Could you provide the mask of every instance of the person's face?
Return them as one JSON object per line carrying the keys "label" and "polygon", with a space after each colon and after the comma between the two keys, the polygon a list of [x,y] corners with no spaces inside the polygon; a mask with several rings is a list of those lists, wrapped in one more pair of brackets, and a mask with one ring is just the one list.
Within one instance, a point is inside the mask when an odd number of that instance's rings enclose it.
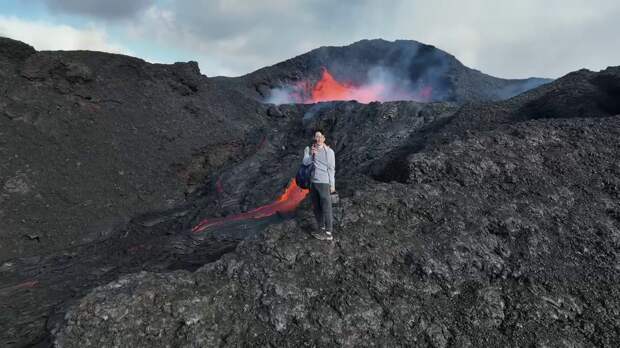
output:
{"label": "person's face", "polygon": [[325,139],[324,135],[320,132],[316,132],[314,136],[314,139],[317,144],[322,145],[324,143]]}

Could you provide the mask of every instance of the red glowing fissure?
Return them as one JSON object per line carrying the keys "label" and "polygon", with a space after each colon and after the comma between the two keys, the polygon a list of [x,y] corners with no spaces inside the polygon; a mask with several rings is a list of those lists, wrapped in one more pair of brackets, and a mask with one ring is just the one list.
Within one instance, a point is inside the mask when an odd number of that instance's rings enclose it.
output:
{"label": "red glowing fissure", "polygon": [[367,103],[381,99],[381,95],[385,89],[384,85],[378,84],[363,86],[356,86],[349,83],[337,81],[327,69],[323,67],[322,78],[315,85],[311,92],[311,102],[318,102],[340,100],[356,100],[362,103]]}
{"label": "red glowing fissure", "polygon": [[298,187],[294,179],[292,179],[286,190],[275,202],[259,207],[247,212],[221,218],[212,218],[204,220],[192,228],[192,233],[198,233],[203,231],[210,227],[230,222],[248,219],[258,219],[270,216],[278,212],[285,213],[294,211],[304,198],[305,198],[309,191]]}
{"label": "red glowing fissure", "polygon": [[369,103],[375,101],[411,100],[422,101],[430,101],[432,96],[432,86],[425,86],[415,91],[411,91],[403,88],[398,88],[393,85],[380,82],[372,82],[361,85],[357,85],[349,82],[338,81],[330,72],[327,68],[323,67],[322,72],[321,79],[314,84],[307,81],[298,82],[295,86],[291,97],[296,101],[303,103],[312,103],[343,100],[355,100],[361,103]]}

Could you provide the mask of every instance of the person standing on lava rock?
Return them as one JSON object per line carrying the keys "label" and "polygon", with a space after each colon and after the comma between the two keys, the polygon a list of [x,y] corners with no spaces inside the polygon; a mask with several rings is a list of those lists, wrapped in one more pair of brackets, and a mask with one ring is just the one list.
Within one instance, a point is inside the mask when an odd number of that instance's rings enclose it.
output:
{"label": "person standing on lava rock", "polygon": [[325,137],[322,132],[318,131],[314,135],[314,141],[311,147],[306,147],[304,150],[303,165],[314,164],[314,171],[311,179],[310,194],[314,213],[320,230],[312,235],[321,240],[332,240],[333,222],[331,193],[335,192],[335,156],[334,152],[325,142]]}

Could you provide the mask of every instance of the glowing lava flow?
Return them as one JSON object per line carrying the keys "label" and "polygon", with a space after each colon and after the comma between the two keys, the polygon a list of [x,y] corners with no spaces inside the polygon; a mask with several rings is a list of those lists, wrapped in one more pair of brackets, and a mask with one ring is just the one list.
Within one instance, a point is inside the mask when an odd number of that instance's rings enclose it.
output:
{"label": "glowing lava flow", "polygon": [[312,103],[343,100],[355,100],[361,103],[369,103],[375,101],[386,102],[384,101],[411,100],[426,102],[432,100],[432,87],[426,86],[414,88],[390,74],[384,74],[382,78],[371,79],[366,83],[358,85],[349,82],[337,81],[327,68],[323,67],[321,77],[315,84],[308,81],[301,81],[292,86],[287,97],[283,97],[285,102],[307,103]]}
{"label": "glowing lava flow", "polygon": [[356,100],[362,103],[368,103],[373,101],[382,100],[381,96],[385,90],[384,86],[380,84],[374,84],[362,86],[355,86],[351,84],[337,81],[326,68],[323,68],[322,77],[313,88],[311,92],[311,97],[310,101],[313,103],[326,101],[343,100]]}
{"label": "glowing lava flow", "polygon": [[193,233],[198,233],[210,227],[224,223],[233,221],[237,221],[247,219],[257,219],[267,217],[279,212],[285,213],[288,212],[292,212],[301,202],[305,198],[309,191],[301,188],[296,185],[295,179],[292,179],[291,182],[283,194],[273,203],[259,207],[250,211],[227,217],[220,218],[206,219],[202,221],[191,229]]}

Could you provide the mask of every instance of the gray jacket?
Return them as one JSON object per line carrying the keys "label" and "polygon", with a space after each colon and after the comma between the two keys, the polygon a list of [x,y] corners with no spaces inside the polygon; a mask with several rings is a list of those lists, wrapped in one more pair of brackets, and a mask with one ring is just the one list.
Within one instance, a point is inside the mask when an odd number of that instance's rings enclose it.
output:
{"label": "gray jacket", "polygon": [[315,167],[314,174],[311,181],[317,183],[326,183],[330,184],[330,187],[335,189],[335,155],[333,150],[325,145],[319,149],[313,160],[310,150],[310,147],[306,147],[304,150],[303,164],[308,165],[313,162]]}

